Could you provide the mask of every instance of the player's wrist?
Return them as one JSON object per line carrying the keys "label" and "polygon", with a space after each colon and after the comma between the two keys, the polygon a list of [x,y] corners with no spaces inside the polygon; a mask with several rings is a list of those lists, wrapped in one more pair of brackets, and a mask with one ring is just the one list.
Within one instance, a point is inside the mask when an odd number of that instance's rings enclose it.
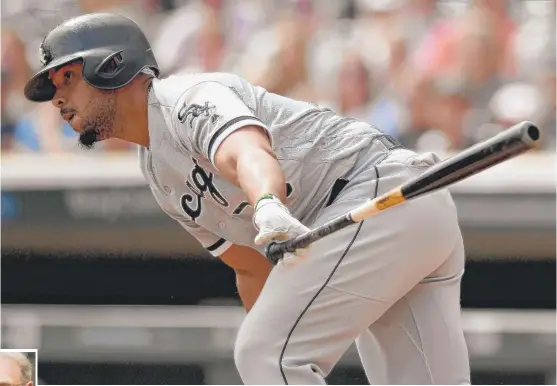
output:
{"label": "player's wrist", "polygon": [[260,230],[262,226],[273,228],[276,226],[273,225],[277,218],[283,218],[285,214],[290,217],[290,213],[288,209],[276,195],[268,193],[261,196],[256,202],[254,208],[254,212],[252,220],[255,229]]}
{"label": "player's wrist", "polygon": [[266,193],[261,196],[257,199],[254,207],[254,211],[256,212],[262,207],[269,204],[277,204],[281,206],[286,210],[288,210],[287,209],[279,198],[275,195],[271,193]]}

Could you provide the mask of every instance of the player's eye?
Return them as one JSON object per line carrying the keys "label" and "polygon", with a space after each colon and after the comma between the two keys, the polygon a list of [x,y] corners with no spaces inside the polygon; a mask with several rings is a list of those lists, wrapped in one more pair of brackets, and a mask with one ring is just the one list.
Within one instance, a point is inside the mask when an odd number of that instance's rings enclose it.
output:
{"label": "player's eye", "polygon": [[65,71],[64,73],[64,77],[65,81],[69,81],[72,78],[73,74],[71,71]]}

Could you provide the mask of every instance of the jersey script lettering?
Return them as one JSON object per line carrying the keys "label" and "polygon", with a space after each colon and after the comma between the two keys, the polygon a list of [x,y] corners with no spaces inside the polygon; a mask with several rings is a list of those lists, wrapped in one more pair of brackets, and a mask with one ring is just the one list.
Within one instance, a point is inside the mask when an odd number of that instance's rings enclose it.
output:
{"label": "jersey script lettering", "polygon": [[203,168],[199,166],[198,161],[192,157],[192,160],[195,165],[190,173],[190,177],[186,182],[186,186],[190,189],[193,194],[183,194],[181,198],[181,205],[184,211],[193,221],[201,215],[202,211],[202,201],[205,197],[205,193],[208,192],[213,200],[218,204],[224,207],[228,207],[229,203],[222,194],[218,191],[213,182],[214,174],[206,172]]}

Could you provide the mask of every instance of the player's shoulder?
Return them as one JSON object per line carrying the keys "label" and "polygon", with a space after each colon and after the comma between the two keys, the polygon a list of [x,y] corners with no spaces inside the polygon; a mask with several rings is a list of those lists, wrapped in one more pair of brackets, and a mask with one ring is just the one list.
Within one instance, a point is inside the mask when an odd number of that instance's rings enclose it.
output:
{"label": "player's shoulder", "polygon": [[215,86],[224,86],[235,90],[249,86],[249,82],[237,75],[230,73],[179,73],[160,79],[153,80],[153,89],[156,103],[170,107],[175,106],[178,101],[190,90],[194,88],[197,90],[205,88],[214,88]]}

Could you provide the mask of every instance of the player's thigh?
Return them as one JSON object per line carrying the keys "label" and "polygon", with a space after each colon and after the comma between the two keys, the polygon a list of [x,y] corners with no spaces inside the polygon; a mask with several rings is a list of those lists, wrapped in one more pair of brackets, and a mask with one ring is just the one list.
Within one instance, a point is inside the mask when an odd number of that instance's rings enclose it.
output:
{"label": "player's thigh", "polygon": [[460,275],[444,281],[419,284],[397,302],[363,334],[357,340],[357,345],[367,376],[372,383],[389,384],[470,384],[470,372],[468,354],[460,319]]}
{"label": "player's thigh", "polygon": [[[453,201],[448,191],[443,190],[404,203],[380,213],[352,226],[353,229],[359,229],[350,240],[345,240],[339,235],[333,234],[314,244],[312,252],[316,265],[320,255],[342,256],[347,243],[350,243],[349,250],[336,266],[327,286],[377,302],[392,304],[405,294],[423,279],[444,266],[450,266],[444,274],[451,274],[459,271],[459,264],[446,264],[453,251],[463,242]],[[365,197],[380,195],[414,177],[424,170],[397,162],[387,162],[358,176],[359,181],[351,182],[332,205],[325,209],[315,225],[319,224],[348,211],[366,201]]]}

